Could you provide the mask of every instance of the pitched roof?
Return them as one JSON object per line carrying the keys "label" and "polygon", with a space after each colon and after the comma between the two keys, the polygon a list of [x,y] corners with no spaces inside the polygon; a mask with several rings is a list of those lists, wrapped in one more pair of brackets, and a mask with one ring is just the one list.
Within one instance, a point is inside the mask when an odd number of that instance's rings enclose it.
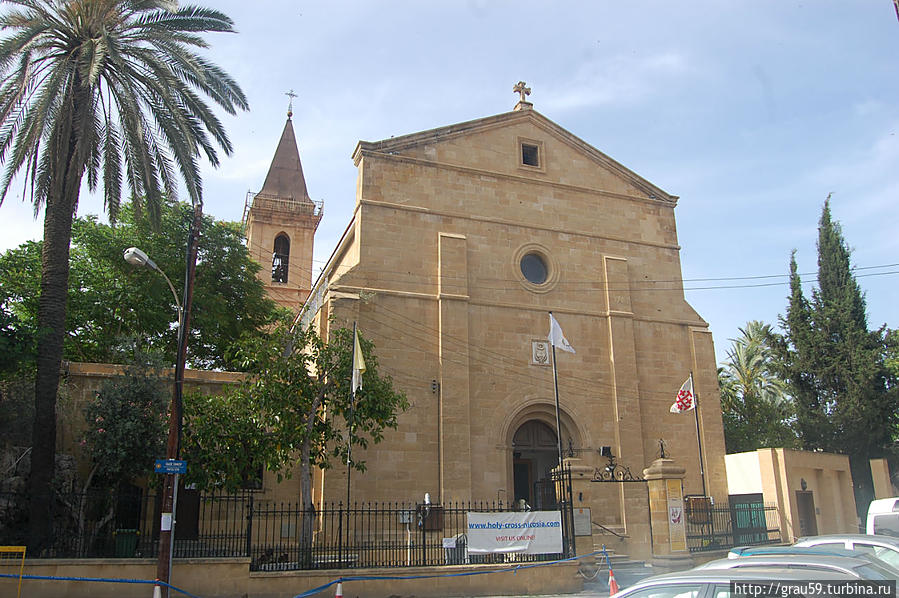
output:
{"label": "pitched roof", "polygon": [[482,130],[505,126],[516,122],[529,121],[541,128],[620,176],[645,193],[647,197],[665,203],[676,204],[678,197],[670,194],[634,172],[533,109],[516,107],[513,111],[415,133],[395,137],[375,142],[359,141],[354,151],[353,158],[357,165],[364,152],[391,153],[399,153],[409,148],[466,135]]}
{"label": "pitched roof", "polygon": [[297,146],[291,119],[289,115],[260,194],[285,199],[291,199],[299,201],[311,201],[309,197]]}

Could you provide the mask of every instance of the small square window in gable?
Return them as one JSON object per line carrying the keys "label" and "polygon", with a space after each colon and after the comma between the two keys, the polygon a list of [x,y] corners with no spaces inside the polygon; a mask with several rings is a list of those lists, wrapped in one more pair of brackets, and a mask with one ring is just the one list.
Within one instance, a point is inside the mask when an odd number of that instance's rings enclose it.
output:
{"label": "small square window in gable", "polygon": [[539,157],[539,146],[525,143],[522,143],[521,148],[521,159],[523,165],[538,167],[540,166]]}
{"label": "small square window in gable", "polygon": [[520,137],[517,139],[518,159],[519,161],[518,166],[524,170],[545,172],[546,160],[542,141]]}

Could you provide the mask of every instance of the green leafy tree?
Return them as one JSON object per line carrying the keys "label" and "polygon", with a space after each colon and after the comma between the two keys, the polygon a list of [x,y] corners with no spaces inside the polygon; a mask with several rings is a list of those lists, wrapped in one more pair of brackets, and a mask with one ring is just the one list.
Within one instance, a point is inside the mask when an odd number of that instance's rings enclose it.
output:
{"label": "green leafy tree", "polygon": [[818,250],[818,287],[813,290],[810,302],[803,294],[794,256],[790,259],[791,293],[786,317],[780,318],[784,335],[774,343],[782,376],[797,404],[797,429],[803,448],[838,452],[848,454],[859,514],[863,514],[873,496],[873,485],[869,463],[870,458],[883,457],[896,435],[899,410],[899,392],[885,360],[889,344],[885,328],[869,331],[864,296],[852,273],[849,250],[842,235],[841,226],[832,220],[828,196],[819,223]]}
{"label": "green leafy tree", "polygon": [[[183,279],[185,265],[184,254],[194,209],[188,204],[166,201],[161,212],[161,232],[149,220],[135,212],[131,204],[125,204],[115,225],[102,224],[93,216],[77,218],[73,225],[64,357],[71,361],[120,362],[127,353],[117,349],[124,343],[140,351],[160,354],[168,365],[174,361],[176,350],[176,310],[170,290],[162,277],[149,269],[133,268],[122,259],[122,250],[135,245],[146,251],[169,277],[175,280]],[[194,367],[234,369],[228,349],[243,334],[259,334],[276,316],[276,306],[266,295],[263,285],[256,275],[259,267],[250,257],[237,224],[221,222],[204,215],[192,309],[189,360]],[[0,309],[7,309],[18,324],[16,330],[27,337],[34,334],[37,324],[37,297],[39,293],[41,242],[29,242],[0,255]]]}
{"label": "green leafy tree", "polygon": [[887,330],[885,334],[886,349],[885,364],[889,372],[889,381],[892,388],[899,383],[899,330]]}
{"label": "green leafy tree", "polygon": [[[119,485],[151,473],[154,459],[164,454],[168,418],[167,407],[170,394],[154,368],[144,360],[127,367],[124,375],[104,382],[93,401],[84,409],[86,428],[81,444],[89,457],[90,468],[82,489],[85,494],[94,487],[101,487],[107,509],[94,525],[86,546],[91,546],[92,540],[114,518],[114,494]],[[77,513],[78,537],[85,538],[87,500],[80,500],[77,505],[70,505],[70,510]],[[97,493],[92,493],[92,501],[98,498]]]}
{"label": "green leafy tree", "polygon": [[[9,374],[17,372],[24,366],[33,360],[32,330],[23,324],[11,306],[0,298],[0,379]],[[3,268],[2,259],[0,259],[0,277],[5,275]]]}
{"label": "green leafy tree", "polygon": [[773,354],[768,342],[772,333],[770,325],[751,320],[745,327],[740,329],[741,337],[732,340],[732,346],[727,352],[727,359],[718,370],[722,404],[722,412],[727,453],[736,453],[770,447],[794,447],[798,445],[797,437],[791,426],[793,415],[793,406],[786,393],[786,385],[778,378],[773,369]]}
{"label": "green leafy tree", "polygon": [[167,408],[170,396],[170,391],[155,369],[144,364],[136,364],[127,368],[124,375],[104,382],[93,401],[86,406],[84,411],[87,427],[82,440],[82,446],[89,456],[91,467],[84,484],[85,490],[96,484],[104,486],[114,486],[151,473],[154,459],[164,454],[168,420]]}
{"label": "green leafy tree", "polygon": [[[31,446],[30,424],[33,416],[33,380],[34,358],[32,329],[24,324],[0,294],[0,448]],[[0,276],[5,275],[4,267],[0,259]]]}
{"label": "green leafy tree", "polygon": [[176,198],[179,177],[184,182],[193,206],[202,207],[199,153],[218,166],[217,146],[229,154],[232,149],[223,126],[201,96],[206,95],[230,114],[247,107],[246,97],[233,79],[194,50],[207,47],[202,32],[233,32],[233,22],[219,11],[191,6],[179,9],[173,0],[6,0],[9,7],[0,17],[0,25],[7,35],[0,41],[0,159],[7,167],[0,186],[0,200],[5,197],[14,178],[20,173],[29,184],[35,211],[44,210],[41,289],[39,301],[30,510],[30,549],[40,549],[49,541],[50,483],[53,478],[56,434],[55,408],[65,331],[71,231],[83,178],[92,192],[102,183],[106,210],[113,221],[118,216],[123,180],[150,215],[157,222],[163,194]]}
{"label": "green leafy tree", "polygon": [[233,492],[244,487],[256,487],[259,482],[258,475],[266,469],[279,470],[288,465],[278,461],[277,448],[266,421],[271,412],[258,410],[260,403],[255,400],[246,400],[246,395],[235,390],[216,395],[205,395],[198,393],[187,393],[184,398],[185,435],[182,453],[189,462],[188,482],[204,490],[222,490]]}
{"label": "green leafy tree", "polygon": [[[264,338],[251,338],[237,353],[248,376],[243,384],[230,388],[220,397],[187,397],[185,411],[186,418],[183,453],[192,465],[188,478],[206,488],[235,488],[245,482],[248,475],[262,467],[278,474],[279,480],[299,467],[301,498],[305,510],[312,512],[312,469],[330,467],[332,458],[346,463],[347,445],[364,448],[381,440],[386,429],[396,427],[398,413],[409,407],[405,394],[394,389],[390,376],[380,374],[372,343],[360,336],[360,343],[366,365],[362,388],[357,391],[354,404],[351,393],[353,332],[344,328],[332,330],[327,344],[311,329],[281,325]],[[306,517],[303,524],[303,540],[311,539],[311,519]],[[364,471],[366,462],[353,458],[353,468]]]}

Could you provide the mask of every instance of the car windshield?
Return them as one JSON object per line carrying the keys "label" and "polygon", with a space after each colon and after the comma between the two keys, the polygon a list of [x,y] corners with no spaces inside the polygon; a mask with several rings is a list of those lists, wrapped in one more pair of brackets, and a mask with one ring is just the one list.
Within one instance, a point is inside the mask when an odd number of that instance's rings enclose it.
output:
{"label": "car windshield", "polygon": [[672,584],[661,584],[625,592],[622,598],[697,598],[700,594],[703,586],[699,584],[670,583]]}
{"label": "car windshield", "polygon": [[866,554],[870,554],[879,559],[894,567],[899,568],[899,551],[887,547],[867,545],[857,543],[853,546],[855,550]]}
{"label": "car windshield", "polygon": [[853,570],[858,573],[861,578],[869,580],[890,580],[899,581],[896,576],[892,574],[885,568],[875,563],[871,563],[854,567]]}

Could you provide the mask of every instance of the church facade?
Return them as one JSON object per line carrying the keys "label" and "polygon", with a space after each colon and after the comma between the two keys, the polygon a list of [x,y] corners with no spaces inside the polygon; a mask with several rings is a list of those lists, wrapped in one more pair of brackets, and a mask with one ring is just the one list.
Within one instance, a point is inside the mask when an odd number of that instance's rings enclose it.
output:
{"label": "church facade", "polygon": [[[684,493],[727,499],[723,434],[713,342],[707,325],[684,299],[675,216],[677,199],[537,112],[521,92],[521,100],[511,112],[376,142],[359,142],[353,156],[358,171],[356,203],[352,218],[319,278],[310,287],[301,318],[326,338],[332,326],[353,326],[374,343],[380,366],[409,397],[410,406],[384,440],[353,456],[367,461],[367,472],[352,475],[352,497],[361,501],[419,501],[428,492],[432,501],[524,500],[538,508],[540,483],[558,463],[558,445],[569,462],[600,470],[608,464],[608,453],[637,476],[659,456],[660,438],[667,452],[686,468]],[[598,484],[592,495],[593,521],[626,529],[632,508],[646,509],[645,488],[637,499],[625,484]],[[263,275],[281,229],[272,221],[263,229],[253,204],[247,222],[251,247],[260,247]],[[339,467],[315,474],[316,501],[344,500],[347,472]],[[556,351],[559,407],[557,426],[551,346],[547,341],[551,311],[575,352]],[[700,408],[698,421],[693,412],[673,415],[669,410],[680,386],[692,374]]]}

